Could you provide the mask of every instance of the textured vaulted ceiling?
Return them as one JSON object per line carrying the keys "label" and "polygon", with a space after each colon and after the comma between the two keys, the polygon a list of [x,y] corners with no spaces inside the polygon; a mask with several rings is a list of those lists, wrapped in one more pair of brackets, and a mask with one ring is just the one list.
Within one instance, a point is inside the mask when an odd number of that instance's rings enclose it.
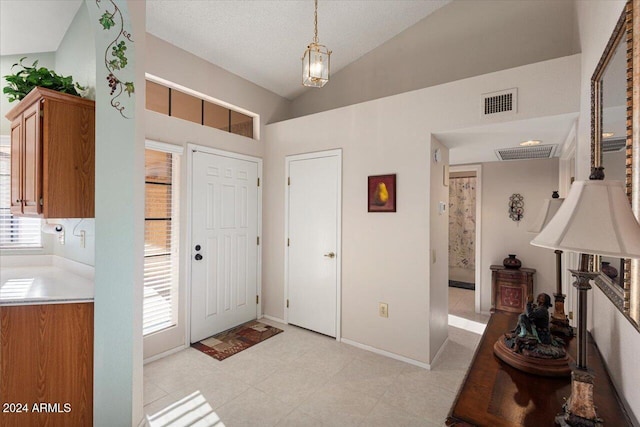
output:
{"label": "textured vaulted ceiling", "polygon": [[0,55],[6,55],[23,54],[56,51],[83,0],[0,0]]}
{"label": "textured vaulted ceiling", "polygon": [[[147,0],[147,31],[154,35],[286,98],[293,99],[305,90],[301,85],[301,55],[313,36],[313,0]],[[331,61],[333,74],[447,4],[452,0],[319,0],[318,20],[320,41],[334,51]],[[0,55],[9,55],[56,51],[83,0],[0,0]],[[436,135],[451,148],[452,164],[480,161],[495,161],[494,148],[516,145],[521,140],[533,137],[561,146],[576,116],[569,114],[560,117],[542,118],[533,121],[457,130]]]}
{"label": "textured vaulted ceiling", "polygon": [[[301,57],[306,46],[313,40],[314,1],[310,0],[263,0],[259,1],[239,0],[228,1],[184,0],[147,0],[147,31],[152,34],[280,95],[292,99],[304,90],[301,85]],[[320,42],[333,51],[331,58],[331,68],[334,73],[417,22],[449,2],[441,0],[338,0],[319,0],[318,11],[318,34]]]}

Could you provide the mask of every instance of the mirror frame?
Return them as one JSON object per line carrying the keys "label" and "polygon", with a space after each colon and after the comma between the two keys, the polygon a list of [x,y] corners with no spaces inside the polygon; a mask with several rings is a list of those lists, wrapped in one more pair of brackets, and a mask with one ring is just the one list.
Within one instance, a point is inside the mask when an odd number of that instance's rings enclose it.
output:
{"label": "mirror frame", "polygon": [[[628,0],[591,79],[591,168],[602,166],[602,105],[603,97],[602,78],[611,59],[620,43],[626,43],[627,50],[626,83],[626,140],[625,189],[636,218],[640,218],[640,107],[640,51],[640,0]],[[624,266],[622,287],[613,283],[609,278],[602,273],[594,280],[599,287],[634,326],[640,332],[640,260],[625,259]],[[593,256],[591,262],[592,271],[600,271],[600,256]]]}

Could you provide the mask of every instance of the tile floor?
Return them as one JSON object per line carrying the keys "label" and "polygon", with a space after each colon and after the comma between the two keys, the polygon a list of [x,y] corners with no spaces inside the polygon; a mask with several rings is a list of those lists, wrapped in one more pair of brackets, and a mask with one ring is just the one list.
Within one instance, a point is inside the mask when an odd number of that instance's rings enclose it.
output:
{"label": "tile floor", "polygon": [[481,314],[475,313],[475,291],[471,290],[449,287],[449,314],[453,315],[477,322],[485,324],[488,322],[489,316]]}
{"label": "tile floor", "polygon": [[[284,332],[221,362],[190,348],[146,365],[144,369],[144,413],[152,414],[196,391],[202,393],[226,427],[303,426],[424,426],[442,426],[480,338],[478,334],[449,326],[449,339],[441,356],[433,366],[431,371],[340,343],[328,337],[299,328],[262,319],[266,323],[282,328]],[[450,313],[486,322],[487,316],[479,317],[473,313],[473,291],[450,288]]]}

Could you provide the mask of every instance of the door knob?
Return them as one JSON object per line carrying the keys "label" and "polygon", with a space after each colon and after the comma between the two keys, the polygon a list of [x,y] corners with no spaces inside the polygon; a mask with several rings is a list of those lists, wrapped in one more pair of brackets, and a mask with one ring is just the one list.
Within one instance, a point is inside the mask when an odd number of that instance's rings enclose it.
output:
{"label": "door knob", "polygon": [[324,256],[329,258],[333,258],[335,257],[335,253],[334,252],[330,252],[326,254],[324,254]]}
{"label": "door knob", "polygon": [[200,254],[196,254],[195,256],[195,260],[199,261],[202,260],[203,256]]}

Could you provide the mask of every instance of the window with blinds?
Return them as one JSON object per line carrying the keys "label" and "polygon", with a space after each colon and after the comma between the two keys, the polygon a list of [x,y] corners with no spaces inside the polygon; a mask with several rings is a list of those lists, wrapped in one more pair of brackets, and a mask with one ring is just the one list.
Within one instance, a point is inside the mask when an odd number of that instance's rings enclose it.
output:
{"label": "window with blinds", "polygon": [[144,278],[143,333],[145,335],[176,325],[178,308],[178,249],[179,245],[178,208],[178,154],[151,149],[145,149],[145,233]]}
{"label": "window with blinds", "polygon": [[0,249],[28,248],[42,248],[41,231],[41,220],[37,218],[14,217],[10,212],[11,182],[10,172],[11,170],[11,153],[10,140],[7,136],[0,139]]}

